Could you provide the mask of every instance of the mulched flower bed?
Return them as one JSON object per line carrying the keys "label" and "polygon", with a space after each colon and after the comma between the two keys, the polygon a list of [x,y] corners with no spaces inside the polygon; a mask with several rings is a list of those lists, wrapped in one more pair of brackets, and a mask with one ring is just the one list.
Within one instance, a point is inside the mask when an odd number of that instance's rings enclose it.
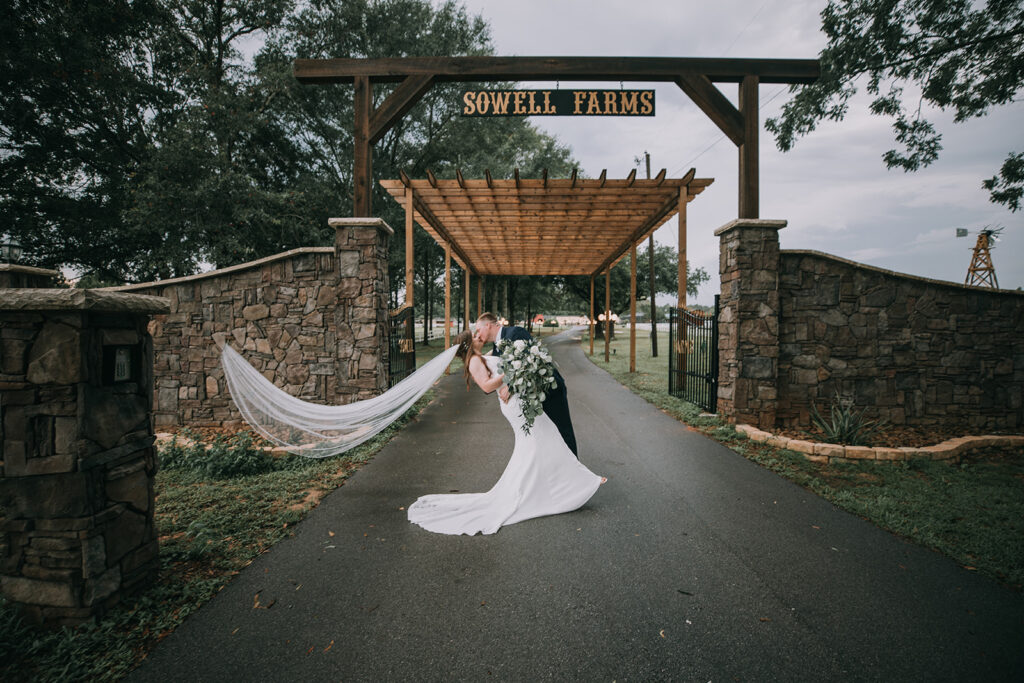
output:
{"label": "mulched flower bed", "polygon": [[[1004,430],[991,430],[980,432],[964,428],[936,426],[927,428],[902,425],[890,425],[879,430],[870,441],[869,446],[897,448],[902,447],[922,447],[935,445],[950,439],[966,436],[976,436],[984,434],[1011,434]],[[790,438],[823,443],[830,442],[816,426],[805,429],[785,428],[771,431],[776,434]]]}

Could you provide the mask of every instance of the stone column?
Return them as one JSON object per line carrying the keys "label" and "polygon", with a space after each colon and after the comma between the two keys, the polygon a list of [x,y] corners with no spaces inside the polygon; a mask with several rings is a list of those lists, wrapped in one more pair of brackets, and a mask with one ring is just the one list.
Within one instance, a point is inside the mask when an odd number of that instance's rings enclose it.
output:
{"label": "stone column", "polygon": [[750,424],[767,430],[775,426],[779,347],[779,317],[780,311],[778,287],[779,255],[778,231],[788,224],[783,220],[738,219],[723,226],[714,232],[720,239],[720,271],[721,287],[719,329],[719,375],[718,408],[730,421]]}
{"label": "stone column", "polygon": [[350,402],[376,396],[388,389],[388,240],[394,231],[380,218],[330,218],[328,224],[336,229],[335,249],[338,272],[336,301],[337,358],[341,361],[348,358],[348,362],[338,362],[337,391],[339,399]]}
{"label": "stone column", "polygon": [[154,518],[153,477],[157,466],[151,418],[153,379],[153,346],[147,327],[151,314],[168,312],[166,299],[132,294],[101,293],[94,290],[0,289],[0,592],[32,621],[56,625],[73,624],[97,615],[120,600],[121,594],[151,583],[158,571],[158,549]]}

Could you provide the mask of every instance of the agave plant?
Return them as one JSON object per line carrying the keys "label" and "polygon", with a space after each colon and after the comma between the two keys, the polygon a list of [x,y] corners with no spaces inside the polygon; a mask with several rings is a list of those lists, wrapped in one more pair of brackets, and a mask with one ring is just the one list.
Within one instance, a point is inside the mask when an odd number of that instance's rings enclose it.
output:
{"label": "agave plant", "polygon": [[823,417],[812,401],[810,408],[810,416],[813,424],[822,430],[826,438],[829,442],[847,445],[870,445],[870,441],[886,424],[886,420],[870,420],[865,418],[863,411],[854,410],[852,398],[841,396],[837,391],[831,407],[829,419]]}

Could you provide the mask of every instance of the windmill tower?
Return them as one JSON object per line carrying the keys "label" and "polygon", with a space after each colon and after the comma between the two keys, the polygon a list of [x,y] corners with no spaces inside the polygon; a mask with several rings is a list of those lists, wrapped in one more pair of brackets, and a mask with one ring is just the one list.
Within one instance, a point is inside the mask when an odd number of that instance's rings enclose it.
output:
{"label": "windmill tower", "polygon": [[[998,289],[998,282],[990,253],[1002,228],[993,229],[987,227],[979,231],[976,243],[973,249],[972,258],[965,281],[965,285],[969,285],[994,288]],[[967,236],[967,230],[960,228],[956,230],[958,237]]]}

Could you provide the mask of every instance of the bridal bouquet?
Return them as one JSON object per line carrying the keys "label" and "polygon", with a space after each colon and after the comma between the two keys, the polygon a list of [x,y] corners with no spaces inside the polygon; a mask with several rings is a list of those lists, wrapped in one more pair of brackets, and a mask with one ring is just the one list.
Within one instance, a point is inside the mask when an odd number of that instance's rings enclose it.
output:
{"label": "bridal bouquet", "polygon": [[521,339],[513,341],[502,340],[498,347],[505,380],[511,394],[519,397],[523,416],[525,420],[524,431],[528,435],[536,417],[543,412],[542,404],[546,397],[546,392],[556,387],[555,371],[550,356],[537,340],[526,341]]}

